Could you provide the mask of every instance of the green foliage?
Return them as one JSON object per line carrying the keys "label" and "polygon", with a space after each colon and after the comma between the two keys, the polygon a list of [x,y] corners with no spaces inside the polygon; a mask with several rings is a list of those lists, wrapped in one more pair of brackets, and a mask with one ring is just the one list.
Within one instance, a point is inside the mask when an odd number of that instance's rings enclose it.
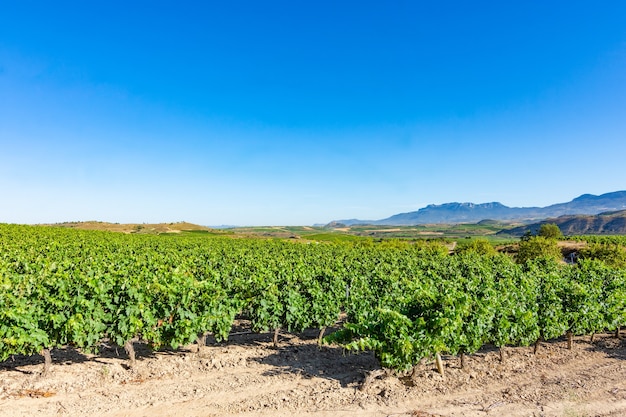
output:
{"label": "green foliage", "polygon": [[588,316],[583,318],[588,326],[582,329],[582,333],[595,332],[604,329],[614,330],[616,327],[626,325],[626,269],[620,269],[612,268],[600,260],[581,260],[573,270],[573,277],[583,289],[587,304],[580,307],[581,313]]}
{"label": "green foliage", "polygon": [[254,331],[269,331],[279,328],[295,332],[334,325],[343,311],[349,319],[344,328],[324,339],[356,351],[373,350],[384,366],[404,370],[416,364],[421,358],[439,353],[470,354],[490,342],[497,346],[530,344],[540,336],[548,339],[561,336],[567,331],[582,334],[626,325],[626,270],[615,261],[614,248],[596,247],[575,266],[565,265],[543,247],[557,245],[554,240],[533,236],[521,245],[535,245],[523,264],[514,263],[509,257],[492,253],[482,241],[452,257],[443,243],[392,241],[379,245],[368,238],[363,244],[343,243],[317,244],[253,239],[201,238],[195,235],[170,239],[140,234],[133,235],[26,226],[0,225],[0,361],[16,354],[30,354],[65,345],[93,352],[106,338],[121,346],[134,339],[146,342],[151,348],[176,347],[192,342],[200,335],[211,332],[219,342],[227,338],[237,314],[250,319]]}
{"label": "green foliage", "polygon": [[325,242],[331,242],[335,243],[350,242],[361,242],[363,241],[370,242],[373,240],[371,238],[335,232],[336,233],[322,233],[308,234],[303,236],[304,239]]}
{"label": "green foliage", "polygon": [[563,305],[562,298],[565,292],[565,282],[563,278],[563,272],[568,266],[559,264],[556,260],[549,258],[536,258],[528,261],[524,264],[524,271],[537,286],[536,294],[537,320],[538,329],[541,337],[545,339],[552,339],[563,335],[568,328],[567,315]]}
{"label": "green foliage", "polygon": [[16,288],[6,281],[3,281],[0,292],[0,361],[3,361],[12,355],[19,354],[29,355],[37,353],[50,344],[48,336],[45,330],[39,327],[38,316],[38,306],[30,301],[26,294],[22,294],[15,292]]}
{"label": "green foliage", "polygon": [[545,223],[540,225],[537,235],[543,237],[550,239],[562,239],[563,235],[560,229],[557,224],[553,223]]}
{"label": "green foliage", "polygon": [[576,236],[568,236],[567,240],[583,242],[586,242],[590,244],[594,243],[607,244],[611,244],[615,245],[626,246],[626,235],[578,235]]}
{"label": "green foliage", "polygon": [[601,261],[610,267],[619,268],[626,268],[626,248],[617,244],[597,243],[593,243],[579,250],[579,259],[593,259]]}
{"label": "green foliage", "polygon": [[517,257],[517,261],[520,263],[525,263],[526,261],[538,258],[547,258],[557,260],[562,259],[562,253],[555,239],[548,238],[541,236],[534,236],[520,242]]}
{"label": "green foliage", "polygon": [[461,253],[472,252],[480,255],[491,256],[496,256],[497,252],[492,244],[487,239],[481,238],[476,239],[471,239],[468,243],[464,242],[458,245],[460,246],[454,251],[458,254]]}
{"label": "green foliage", "polygon": [[540,282],[531,275],[523,272],[521,268],[505,256],[500,256],[494,259],[496,265],[494,269],[495,273],[494,281],[495,301],[495,311],[490,339],[496,346],[501,347],[507,345],[516,345],[526,346],[536,341],[539,337],[539,322],[538,303]]}
{"label": "green foliage", "polygon": [[474,353],[487,342],[495,311],[495,299],[493,265],[487,258],[472,254],[468,254],[463,256],[451,258],[450,271],[447,279],[443,280],[439,290],[439,301],[435,304],[437,308],[428,308],[424,313],[427,318],[435,311],[434,321],[430,319],[425,321],[430,324],[432,337],[439,338],[445,349],[441,351],[454,354],[461,353]]}
{"label": "green foliage", "polygon": [[603,293],[604,279],[602,275],[601,270],[597,270],[593,264],[583,263],[577,267],[571,268],[567,268],[563,278],[563,287],[561,297],[563,308],[569,331],[576,335],[595,333],[607,327],[605,312],[605,304],[603,298]]}
{"label": "green foliage", "polygon": [[419,276],[419,280],[411,280],[398,287],[391,284],[398,279],[391,279],[383,285],[392,296],[386,297],[375,294],[360,293],[358,298],[379,300],[377,304],[368,306],[362,314],[353,316],[353,321],[337,334],[328,337],[327,342],[340,342],[349,350],[373,350],[384,366],[406,371],[423,357],[443,353],[473,353],[488,341],[495,314],[494,301],[496,297],[493,279],[493,264],[485,257],[469,253],[458,257],[440,257],[422,258],[420,262],[411,265],[413,273]]}
{"label": "green foliage", "polygon": [[341,330],[330,335],[325,338],[326,343],[341,343],[347,350],[358,351],[373,350],[380,361],[382,366],[402,370],[408,369],[427,354],[424,349],[423,332],[420,332],[420,322],[415,322],[405,315],[392,309],[378,308],[372,312],[371,320],[361,323],[349,323]]}

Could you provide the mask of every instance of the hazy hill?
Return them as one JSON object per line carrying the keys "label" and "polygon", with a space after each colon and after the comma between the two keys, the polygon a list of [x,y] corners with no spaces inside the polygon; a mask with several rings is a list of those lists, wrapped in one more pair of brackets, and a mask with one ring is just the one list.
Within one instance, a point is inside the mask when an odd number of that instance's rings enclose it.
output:
{"label": "hazy hill", "polygon": [[536,234],[542,224],[549,223],[553,223],[558,225],[564,235],[605,234],[626,234],[626,210],[621,211],[601,213],[597,215],[566,215],[555,218],[547,219],[540,222],[511,229],[500,232],[497,234],[504,234],[516,236],[522,236],[528,232]]}
{"label": "hazy hill", "polygon": [[114,223],[94,221],[86,221],[82,222],[69,222],[53,224],[49,226],[63,227],[87,230],[99,230],[112,231],[126,233],[156,234],[163,233],[179,233],[183,231],[213,231],[210,228],[186,222],[147,224],[132,224]]}
{"label": "hazy hill", "polygon": [[456,202],[437,205],[431,205],[413,212],[397,214],[382,220],[366,221],[355,219],[335,221],[346,225],[363,224],[394,225],[410,225],[440,223],[474,223],[485,219],[498,220],[512,220],[529,222],[566,215],[572,215],[581,214],[594,215],[602,212],[624,210],[626,209],[626,190],[598,195],[585,194],[578,197],[569,202],[556,204],[545,207],[524,207],[518,208],[506,206],[498,202],[485,203],[481,204]]}

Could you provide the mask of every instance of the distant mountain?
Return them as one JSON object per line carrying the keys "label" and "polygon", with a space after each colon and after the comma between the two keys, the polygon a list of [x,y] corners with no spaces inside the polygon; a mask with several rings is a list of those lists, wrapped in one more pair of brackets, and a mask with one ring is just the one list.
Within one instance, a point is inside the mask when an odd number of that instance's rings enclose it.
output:
{"label": "distant mountain", "polygon": [[536,223],[502,231],[497,234],[505,234],[515,236],[522,236],[528,232],[536,234],[542,224],[549,223],[553,223],[558,225],[562,233],[567,236],[588,234],[601,235],[619,234],[620,235],[626,234],[626,209],[621,211],[601,213],[597,215],[566,215],[549,219]]}
{"label": "distant mountain", "polygon": [[372,221],[366,221],[355,219],[334,221],[345,225],[366,224],[389,225],[409,225],[443,223],[475,223],[486,219],[530,222],[567,215],[585,214],[592,215],[604,212],[626,210],[626,190],[598,195],[584,194],[567,203],[561,203],[543,207],[512,208],[497,202],[479,204],[454,202],[438,205],[431,205],[413,212],[397,214],[385,219]]}

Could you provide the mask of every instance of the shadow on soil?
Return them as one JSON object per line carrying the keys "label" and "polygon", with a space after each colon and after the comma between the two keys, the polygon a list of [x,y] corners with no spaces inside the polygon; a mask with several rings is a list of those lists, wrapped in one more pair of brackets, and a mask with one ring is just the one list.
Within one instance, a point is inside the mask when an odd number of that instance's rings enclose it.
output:
{"label": "shadow on soil", "polygon": [[315,377],[336,380],[344,387],[356,383],[361,384],[369,372],[380,369],[380,365],[371,352],[367,353],[354,354],[346,352],[340,347],[324,345],[320,347],[317,343],[317,330],[309,334],[305,333],[298,335],[301,340],[310,340],[309,344],[293,344],[289,341],[297,336],[286,334],[279,339],[279,343],[273,354],[257,357],[251,359],[259,363],[272,366],[272,370],[264,372],[263,375],[270,376],[284,374],[296,374],[306,379]]}
{"label": "shadow on soil", "polygon": [[[622,330],[621,340],[619,339],[612,334],[606,334],[596,335],[593,342],[587,340],[583,343],[586,343],[585,349],[589,351],[599,351],[604,353],[609,357],[610,357],[622,360],[626,360],[626,336]],[[583,340],[588,338],[586,335]]]}
{"label": "shadow on soil", "polygon": [[[211,334],[205,338],[205,346],[238,346],[263,349],[266,354],[249,357],[248,360],[272,366],[272,370],[263,374],[267,376],[285,374],[295,374],[307,379],[315,377],[336,380],[343,386],[355,383],[361,383],[369,372],[381,368],[372,353],[350,354],[339,347],[326,345],[321,347],[317,345],[318,330],[312,329],[296,334],[285,332],[280,332],[277,347],[273,346],[273,333],[253,333],[246,321],[240,321],[233,328],[227,341],[217,342]],[[122,366],[129,370],[129,358],[124,348],[102,343],[96,353],[88,354],[71,347],[51,349],[52,365],[55,366],[89,362],[107,364],[106,359],[116,359],[123,362]],[[28,355],[15,355],[0,364],[0,370],[30,374],[37,374],[43,370],[44,358],[41,354]],[[199,347],[194,344],[174,350],[172,349],[151,350],[145,342],[134,342],[137,363],[156,357],[157,352],[160,355],[181,355],[198,352]],[[330,328],[326,334],[334,331]]]}
{"label": "shadow on soil", "polygon": [[[258,363],[273,366],[272,371],[267,371],[263,375],[297,374],[304,378],[316,377],[337,380],[344,386],[363,382],[367,374],[380,369],[380,365],[372,353],[351,354],[339,347],[325,345],[320,348],[317,344],[318,331],[313,329],[297,334],[281,332],[277,348],[273,348],[273,333],[255,333],[250,330],[249,324],[244,321],[234,327],[227,341],[217,342],[213,336],[207,336],[205,342],[207,346],[247,346],[266,349],[274,353],[248,358]],[[106,363],[103,359],[118,359],[125,362],[122,366],[128,368],[128,356],[123,348],[103,343],[95,354],[86,354],[77,349],[69,347],[52,349],[51,353],[53,365],[68,365],[85,362]],[[593,342],[586,336],[574,337],[575,347],[589,351],[601,351],[609,357],[626,360],[626,336],[622,329],[622,339],[618,339],[612,334],[607,333],[596,335]],[[36,354],[30,356],[16,355],[0,363],[0,369],[27,374],[40,372],[19,368],[40,364],[43,370],[43,356]],[[137,362],[155,357],[155,351],[151,350],[147,344],[142,342],[134,342]],[[159,349],[159,354],[178,355],[193,352],[197,349],[194,345],[176,349]],[[478,352],[478,356],[496,352],[497,348],[487,344]],[[458,367],[456,357],[448,357],[446,361],[448,367]],[[553,341],[541,342],[542,346],[552,345]]]}
{"label": "shadow on soil", "polygon": [[[325,345],[318,347],[317,340],[319,331],[313,328],[297,334],[284,332],[279,333],[278,344],[275,348],[273,342],[273,333],[253,333],[245,322],[241,325],[234,327],[228,340],[224,342],[216,342],[212,336],[208,336],[206,340],[207,346],[223,345],[228,346],[246,346],[266,349],[271,353],[248,358],[252,361],[271,366],[273,370],[264,372],[263,376],[294,374],[306,379],[317,377],[339,381],[343,387],[356,383],[360,384],[365,378],[366,374],[374,370],[381,369],[372,352],[356,354],[346,352],[341,347]],[[329,329],[326,334],[330,333],[335,329]]]}
{"label": "shadow on soil", "polygon": [[[75,363],[93,362],[107,364],[100,359],[105,359],[115,358],[126,361],[129,359],[123,347],[110,346],[104,343],[100,347],[97,352],[90,354],[84,353],[75,348],[67,347],[51,349],[52,365],[70,365]],[[40,371],[26,371],[19,368],[21,367],[41,364],[43,370],[44,358],[41,354],[35,354],[30,356],[22,355],[15,355],[3,362],[0,362],[0,369],[4,369],[25,374],[32,374]],[[139,361],[154,357],[154,352],[144,343],[136,342],[133,344],[136,354],[136,360]],[[128,368],[127,363],[122,366]]]}

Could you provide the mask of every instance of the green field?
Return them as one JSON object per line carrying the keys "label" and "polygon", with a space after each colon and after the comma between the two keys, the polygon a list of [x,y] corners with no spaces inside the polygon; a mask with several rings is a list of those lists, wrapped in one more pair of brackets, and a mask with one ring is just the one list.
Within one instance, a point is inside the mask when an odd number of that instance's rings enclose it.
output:
{"label": "green field", "polygon": [[229,229],[236,235],[282,238],[298,238],[323,241],[358,241],[358,238],[367,238],[377,242],[386,239],[399,239],[413,241],[418,240],[440,240],[448,243],[460,239],[485,238],[496,244],[509,243],[518,239],[512,237],[496,235],[497,232],[513,227],[507,224],[493,223],[481,223],[479,224],[457,224],[449,225],[445,224],[410,226],[355,225],[338,228],[324,227],[293,226],[277,227],[250,227]]}

